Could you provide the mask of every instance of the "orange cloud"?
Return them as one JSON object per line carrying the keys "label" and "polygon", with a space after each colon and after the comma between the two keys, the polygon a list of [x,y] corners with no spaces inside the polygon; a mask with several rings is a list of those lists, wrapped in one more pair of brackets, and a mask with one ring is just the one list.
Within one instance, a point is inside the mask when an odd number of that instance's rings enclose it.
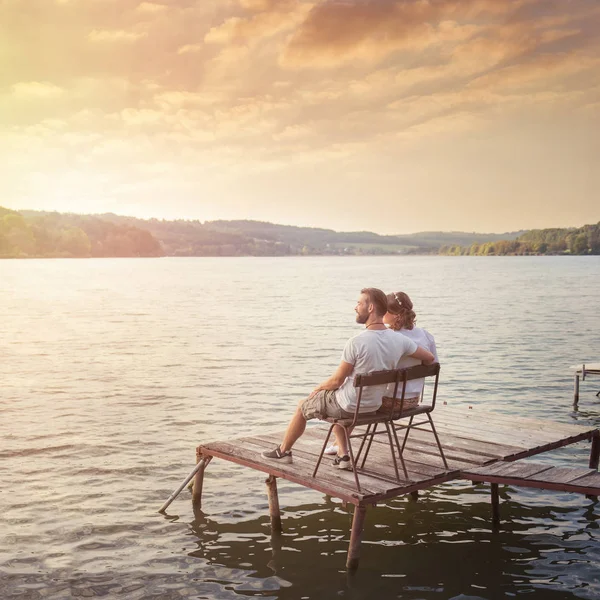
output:
{"label": "orange cloud", "polygon": [[[459,0],[402,2],[397,0],[358,1],[352,0],[325,0],[314,7],[302,25],[292,36],[281,60],[283,65],[295,67],[318,66],[334,67],[354,60],[379,61],[399,49],[420,50],[430,45],[454,39],[464,39],[473,34],[481,19],[512,15],[526,0],[503,3],[495,0]],[[451,22],[451,27],[443,26],[444,22]]]}

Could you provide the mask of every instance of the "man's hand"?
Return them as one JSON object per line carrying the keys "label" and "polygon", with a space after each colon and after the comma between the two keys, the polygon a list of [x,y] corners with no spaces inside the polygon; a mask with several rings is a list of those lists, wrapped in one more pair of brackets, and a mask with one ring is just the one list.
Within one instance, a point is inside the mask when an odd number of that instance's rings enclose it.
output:
{"label": "man's hand", "polygon": [[325,390],[337,390],[351,374],[354,368],[354,365],[342,361],[332,376],[323,382],[312,391],[309,398],[311,398],[320,391]]}
{"label": "man's hand", "polygon": [[409,356],[416,359],[420,360],[424,363],[422,364],[429,365],[431,364],[436,360],[433,354],[424,348],[419,346],[415,352]]}

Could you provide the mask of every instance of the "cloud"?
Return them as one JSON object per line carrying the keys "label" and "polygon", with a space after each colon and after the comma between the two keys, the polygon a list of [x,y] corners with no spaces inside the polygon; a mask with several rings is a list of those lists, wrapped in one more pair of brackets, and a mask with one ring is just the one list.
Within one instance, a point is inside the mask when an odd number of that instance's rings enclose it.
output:
{"label": "cloud", "polygon": [[93,42],[133,42],[147,36],[147,32],[137,32],[122,30],[92,30],[88,35],[88,39]]}
{"label": "cloud", "polygon": [[64,92],[62,88],[52,83],[32,81],[30,82],[19,82],[12,85],[12,92],[14,96],[20,99],[33,99],[37,98],[42,99],[61,97]]}
{"label": "cloud", "polygon": [[178,48],[177,53],[180,55],[194,53],[196,53],[202,50],[203,46],[202,44],[196,44],[198,43],[194,44],[186,44]]}
{"label": "cloud", "polygon": [[[7,67],[0,72],[0,138],[20,140],[15,146],[22,180],[38,163],[62,154],[67,171],[80,162],[87,169],[108,173],[124,198],[135,186],[135,178],[161,164],[161,175],[193,179],[201,163],[209,178],[256,172],[284,173],[304,165],[328,167],[353,163],[359,180],[363,160],[372,157],[373,177],[377,176],[377,163],[400,149],[421,146],[433,154],[446,140],[457,148],[473,134],[489,140],[494,126],[518,136],[521,123],[539,119],[549,129],[573,119],[581,119],[583,131],[593,131],[599,117],[600,45],[597,38],[600,16],[596,0],[571,2],[476,0],[193,0],[73,0],[59,4],[43,0],[29,0],[27,12],[22,2],[0,2],[0,56],[7,57]],[[0,156],[8,157],[12,147],[0,141]],[[27,14],[44,11],[44,20],[28,20]],[[53,171],[48,169],[45,185],[50,185]],[[157,187],[169,187],[164,178]]]}
{"label": "cloud", "polygon": [[[256,43],[261,40],[267,39],[279,33],[293,28],[302,22],[306,14],[310,11],[312,4],[305,3],[300,0],[282,0],[278,2],[264,2],[259,5],[270,8],[262,10],[249,16],[231,16],[218,25],[211,28],[204,37],[204,41],[209,44],[246,43]],[[257,7],[256,3],[251,5]]]}
{"label": "cloud", "polygon": [[137,11],[143,13],[148,13],[153,14],[162,13],[169,8],[163,4],[159,4],[151,2],[142,2],[137,6]]}
{"label": "cloud", "polygon": [[[498,14],[509,15],[523,4],[525,0],[516,0],[510,3],[497,2],[493,0],[427,1],[404,2],[396,0],[326,0],[315,5],[302,25],[294,32],[281,58],[281,64],[291,67],[325,67],[330,68],[357,60],[364,61],[379,61],[395,51],[402,49],[417,51],[449,40],[469,38],[477,27],[477,20],[484,20]],[[470,17],[471,23],[465,22]]]}

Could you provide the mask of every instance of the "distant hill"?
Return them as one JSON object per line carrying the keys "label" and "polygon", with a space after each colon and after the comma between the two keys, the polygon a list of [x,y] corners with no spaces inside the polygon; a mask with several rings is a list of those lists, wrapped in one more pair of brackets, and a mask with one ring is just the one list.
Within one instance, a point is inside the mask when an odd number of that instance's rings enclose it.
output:
{"label": "distant hill", "polygon": [[18,212],[0,208],[0,256],[251,256],[437,254],[442,246],[460,248],[492,241],[516,239],[525,232],[511,232],[504,234],[487,234],[460,232],[430,232],[396,235],[380,235],[369,231],[339,232],[328,229],[282,225],[252,220],[205,221],[141,219],[113,214],[87,215],[26,210]]}
{"label": "distant hill", "polygon": [[29,211],[16,212],[0,207],[0,257],[11,258],[53,257],[60,258],[111,257],[139,257],[160,256],[164,254],[160,242],[145,229],[129,224],[116,224],[95,216]]}
{"label": "distant hill", "polygon": [[473,243],[469,246],[451,245],[440,248],[440,254],[455,255],[477,255],[481,256],[500,255],[573,255],[600,254],[600,222],[598,223],[585,225],[579,228],[553,228],[528,231],[511,240],[507,238],[500,240]]}

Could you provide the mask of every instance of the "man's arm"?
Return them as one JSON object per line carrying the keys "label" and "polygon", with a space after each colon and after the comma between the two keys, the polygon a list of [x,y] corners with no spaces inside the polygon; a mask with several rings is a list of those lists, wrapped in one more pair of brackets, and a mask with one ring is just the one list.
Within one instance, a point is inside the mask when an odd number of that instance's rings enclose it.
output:
{"label": "man's arm", "polygon": [[432,364],[436,360],[433,354],[424,348],[419,346],[415,352],[409,356],[416,359],[420,360],[426,365]]}
{"label": "man's arm", "polygon": [[311,396],[322,390],[334,390],[338,389],[352,372],[354,368],[352,364],[342,361],[336,370],[333,375],[316,387],[311,394]]}

